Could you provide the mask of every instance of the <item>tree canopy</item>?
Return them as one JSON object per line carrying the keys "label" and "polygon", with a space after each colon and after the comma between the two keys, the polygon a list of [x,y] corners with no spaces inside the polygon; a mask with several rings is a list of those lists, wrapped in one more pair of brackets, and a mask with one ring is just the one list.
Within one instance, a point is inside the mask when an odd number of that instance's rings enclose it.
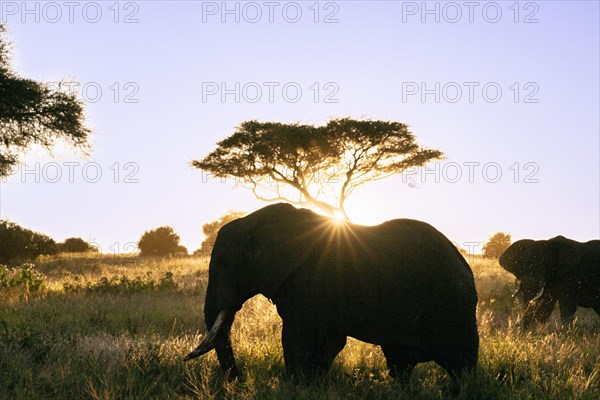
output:
{"label": "tree canopy", "polygon": [[441,159],[443,155],[441,151],[423,148],[417,144],[415,136],[404,123],[376,120],[358,120],[343,118],[330,120],[324,127],[294,123],[262,122],[254,120],[244,122],[238,126],[233,134],[219,142],[214,150],[202,159],[191,161],[193,166],[221,178],[231,178],[251,189],[258,199],[269,201],[280,200],[316,208],[331,215],[340,214],[347,218],[344,206],[347,199],[355,190],[366,182],[378,180],[400,173],[410,167],[421,166],[432,160]]}
{"label": "tree canopy", "polygon": [[61,140],[82,149],[87,149],[87,141],[90,131],[84,124],[84,110],[82,102],[72,93],[61,92],[60,87],[53,89],[47,84],[18,76],[12,69],[10,63],[9,44],[4,35],[4,28],[0,24],[0,176],[9,175],[13,167],[18,164],[20,155],[33,145],[39,145],[48,149]]}

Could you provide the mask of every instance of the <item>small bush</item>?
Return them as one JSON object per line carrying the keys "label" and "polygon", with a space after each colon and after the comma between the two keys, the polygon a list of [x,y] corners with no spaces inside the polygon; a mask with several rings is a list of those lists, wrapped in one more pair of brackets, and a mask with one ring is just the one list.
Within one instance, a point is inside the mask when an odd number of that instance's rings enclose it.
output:
{"label": "small bush", "polygon": [[82,239],[77,237],[78,238],[68,238],[63,242],[58,244],[58,249],[59,247],[60,252],[67,253],[81,253],[94,252],[98,252],[98,249]]}
{"label": "small bush", "polygon": [[179,287],[173,279],[173,272],[167,272],[160,278],[158,282],[151,278],[151,272],[147,272],[146,277],[137,277],[132,279],[124,275],[115,275],[110,278],[104,276],[94,282],[89,282],[85,284],[81,283],[81,279],[77,276],[71,280],[63,283],[64,290],[68,293],[78,293],[82,292],[87,293],[134,293],[146,291],[165,290],[175,290]]}
{"label": "small bush", "polygon": [[0,265],[0,287],[5,288],[12,288],[23,289],[27,292],[32,291],[36,291],[42,288],[45,283],[45,277],[35,269],[34,264],[23,264],[22,266],[14,268],[10,268],[4,265]]}
{"label": "small bush", "polygon": [[187,255],[187,249],[179,244],[180,238],[171,227],[165,226],[153,230],[147,231],[143,234],[138,243],[138,247],[142,256],[158,256],[162,257],[183,254]]}

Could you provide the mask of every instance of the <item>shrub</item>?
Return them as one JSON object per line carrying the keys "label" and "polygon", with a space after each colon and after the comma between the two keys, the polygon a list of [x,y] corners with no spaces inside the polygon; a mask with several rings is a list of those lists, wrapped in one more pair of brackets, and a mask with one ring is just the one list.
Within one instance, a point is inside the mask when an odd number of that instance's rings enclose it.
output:
{"label": "shrub", "polygon": [[164,226],[153,230],[147,231],[143,234],[138,243],[138,247],[142,256],[172,256],[183,253],[187,254],[187,249],[179,244],[180,238],[170,226]]}
{"label": "shrub", "polygon": [[132,279],[125,275],[115,275],[110,278],[103,276],[95,282],[89,282],[85,285],[80,283],[80,279],[77,275],[70,281],[63,282],[64,291],[68,293],[77,293],[82,292],[90,294],[93,293],[137,293],[145,291],[166,290],[174,290],[178,288],[178,284],[174,281],[172,272],[167,272],[160,278],[158,282],[151,278],[151,272],[147,272],[146,277],[136,277]]}
{"label": "shrub", "polygon": [[498,259],[503,253],[511,244],[511,234],[504,234],[503,232],[499,232],[494,234],[483,247],[483,253],[484,257],[489,258],[494,258]]}
{"label": "shrub", "polygon": [[66,253],[79,253],[94,252],[98,252],[98,249],[82,239],[77,237],[72,238],[68,238],[63,242],[58,244],[59,251]]}
{"label": "shrub", "polygon": [[0,288],[12,288],[23,289],[27,292],[32,291],[36,291],[43,287],[45,283],[45,277],[35,269],[34,264],[23,264],[22,266],[14,268],[10,268],[4,265],[0,265]]}
{"label": "shrub", "polygon": [[55,241],[48,236],[24,228],[16,224],[6,220],[0,220],[0,263],[7,264],[16,264],[33,260],[40,255],[52,255],[58,253],[58,247]]}

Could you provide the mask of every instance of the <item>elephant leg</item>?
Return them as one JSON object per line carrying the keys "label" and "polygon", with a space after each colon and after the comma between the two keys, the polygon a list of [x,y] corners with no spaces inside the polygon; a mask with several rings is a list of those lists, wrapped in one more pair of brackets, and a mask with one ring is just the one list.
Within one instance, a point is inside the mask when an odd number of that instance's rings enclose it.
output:
{"label": "elephant leg", "polygon": [[328,369],[331,364],[332,364],[334,359],[345,346],[346,345],[347,337],[344,335],[329,334],[331,335],[327,335],[324,352],[324,363]]}
{"label": "elephant leg", "polygon": [[559,300],[559,306],[560,310],[561,320],[564,325],[568,325],[572,323],[577,306],[576,302],[569,298],[563,298]]}
{"label": "elephant leg", "polygon": [[466,374],[476,374],[477,358],[478,350],[475,344],[473,347],[469,346],[465,347],[441,354],[434,358],[434,361],[440,365],[447,372],[450,379],[450,392],[454,397],[460,393],[461,384]]}
{"label": "elephant leg", "polygon": [[319,329],[307,329],[307,323],[292,323],[284,321],[282,333],[282,343],[286,370],[291,376],[299,378],[310,379],[320,374],[327,372],[338,353],[342,350],[346,343],[346,336],[337,334],[328,334],[325,332],[319,333]]}
{"label": "elephant leg", "polygon": [[400,347],[386,345],[381,347],[385,356],[390,376],[405,384],[409,380],[416,363],[410,360],[406,356],[406,352]]}
{"label": "elephant leg", "polygon": [[308,365],[308,352],[307,345],[302,343],[302,335],[288,323],[284,322],[282,329],[282,344],[284,356],[285,367],[289,375],[296,377],[303,376],[307,365]]}
{"label": "elephant leg", "polygon": [[450,360],[435,360],[439,365],[446,370],[450,378],[450,393],[454,396],[458,395],[460,392],[461,383],[463,379],[463,376],[467,373],[475,373],[475,368],[474,364],[470,362],[467,365],[465,360],[458,360],[463,357],[457,356]]}

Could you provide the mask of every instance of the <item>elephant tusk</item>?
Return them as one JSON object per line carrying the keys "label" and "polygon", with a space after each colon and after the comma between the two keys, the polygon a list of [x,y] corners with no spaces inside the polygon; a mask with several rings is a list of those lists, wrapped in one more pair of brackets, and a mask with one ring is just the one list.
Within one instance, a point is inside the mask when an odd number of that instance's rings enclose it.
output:
{"label": "elephant tusk", "polygon": [[543,285],[541,289],[531,301],[535,302],[536,301],[541,297],[544,292],[545,286],[544,287]]}
{"label": "elephant tusk", "polygon": [[223,326],[225,321],[231,316],[231,312],[227,310],[221,310],[218,314],[216,319],[212,327],[208,333],[201,342],[196,349],[195,349],[184,358],[184,362],[200,356],[207,353],[215,348],[215,339],[219,333]]}
{"label": "elephant tusk", "polygon": [[514,292],[513,291],[512,297],[516,297],[521,290],[520,284]]}

